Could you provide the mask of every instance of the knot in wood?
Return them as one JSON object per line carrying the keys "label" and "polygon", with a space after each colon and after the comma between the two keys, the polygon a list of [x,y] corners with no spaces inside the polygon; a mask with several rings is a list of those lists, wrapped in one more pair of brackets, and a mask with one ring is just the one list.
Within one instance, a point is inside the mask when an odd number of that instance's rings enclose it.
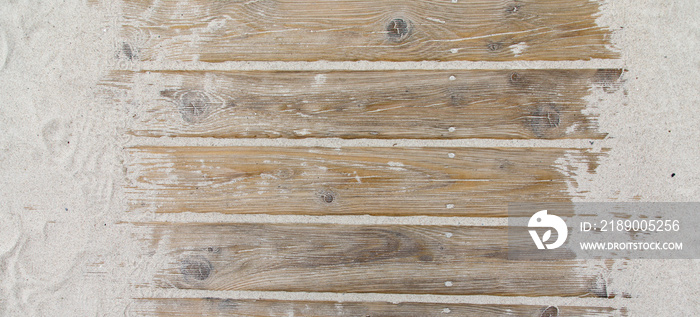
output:
{"label": "knot in wood", "polygon": [[395,18],[388,23],[386,27],[387,36],[390,40],[394,42],[398,42],[402,41],[409,36],[410,30],[410,23],[403,19],[399,18]]}
{"label": "knot in wood", "polygon": [[488,44],[487,43],[487,47],[489,51],[494,52],[500,50],[502,47],[502,43],[493,42]]}
{"label": "knot in wood", "polygon": [[205,280],[209,277],[211,273],[213,268],[211,264],[207,259],[202,256],[193,256],[180,261],[180,272],[184,275],[186,279],[193,279],[197,281],[201,281]]}
{"label": "knot in wood", "polygon": [[202,92],[196,91],[190,91],[185,93],[181,96],[179,105],[179,109],[184,120],[191,123],[198,122],[206,117],[209,110],[210,100],[208,96]]}
{"label": "knot in wood", "polygon": [[548,131],[557,127],[560,125],[561,118],[560,117],[560,113],[556,106],[552,104],[539,105],[536,110],[531,113],[529,121],[530,128],[534,132],[537,137],[541,138],[546,136]]}
{"label": "knot in wood", "polygon": [[559,310],[557,307],[553,306],[549,306],[543,310],[540,316],[541,317],[558,317],[559,315]]}
{"label": "knot in wood", "polygon": [[328,204],[333,203],[336,199],[336,194],[332,191],[328,190],[320,193],[319,192],[319,197],[322,202]]}

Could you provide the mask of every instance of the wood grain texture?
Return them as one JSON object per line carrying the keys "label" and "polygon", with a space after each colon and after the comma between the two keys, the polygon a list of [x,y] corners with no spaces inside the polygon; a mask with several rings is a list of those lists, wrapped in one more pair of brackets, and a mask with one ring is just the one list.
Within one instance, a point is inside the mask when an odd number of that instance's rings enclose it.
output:
{"label": "wood grain texture", "polygon": [[140,59],[217,62],[228,61],[353,61],[358,60],[391,61],[438,60],[501,61],[514,60],[586,60],[594,58],[618,58],[618,54],[609,47],[611,31],[596,24],[596,18],[600,14],[598,2],[585,0],[460,0],[456,2],[440,0],[426,0],[392,1],[388,0],[358,1],[308,1],[288,0],[224,1],[212,0],[160,1],[126,0],[123,7],[123,36]]}
{"label": "wood grain texture", "polygon": [[115,72],[104,84],[123,92],[122,96],[117,95],[133,112],[132,134],[140,136],[171,136],[237,138],[305,138],[309,137],[450,139],[457,138],[539,139],[578,138],[600,139],[606,136],[597,130],[597,116],[588,107],[587,97],[595,89],[613,90],[620,85],[621,69],[602,69],[598,70],[399,71],[259,72]]}
{"label": "wood grain texture", "polygon": [[374,293],[533,296],[577,296],[610,297],[604,277],[611,267],[603,261],[560,260],[554,261],[509,261],[508,256],[507,228],[503,227],[303,224],[180,224],[146,223],[138,225],[149,229],[151,233],[144,237],[144,244],[152,246],[147,253],[159,255],[160,267],[154,278],[155,286],[167,288],[219,290]]}
{"label": "wood grain texture", "polygon": [[465,295],[544,296],[577,296],[610,297],[604,275],[611,268],[603,261],[507,261],[506,227],[406,226],[365,226],[318,224],[142,224],[151,229],[153,233],[143,242],[154,247],[153,252],[166,257],[154,280],[156,286],[166,288],[224,290],[314,292],[379,293]]}
{"label": "wood grain texture", "polygon": [[240,316],[244,317],[283,316],[325,317],[329,316],[366,317],[435,317],[456,316],[503,317],[507,316],[530,317],[571,317],[626,316],[626,310],[606,307],[539,306],[519,305],[494,305],[423,303],[349,302],[311,301],[244,300],[213,298],[188,298],[176,299],[154,298],[138,299],[132,312],[141,316]]}
{"label": "wood grain texture", "polygon": [[569,186],[575,187],[574,174],[594,173],[599,154],[580,149],[534,148],[341,148],[241,147],[137,147],[128,150],[130,160],[127,164],[128,189],[132,211],[179,212],[205,212],[265,214],[348,215],[355,214],[386,215],[477,216],[506,216],[507,202],[570,202]]}

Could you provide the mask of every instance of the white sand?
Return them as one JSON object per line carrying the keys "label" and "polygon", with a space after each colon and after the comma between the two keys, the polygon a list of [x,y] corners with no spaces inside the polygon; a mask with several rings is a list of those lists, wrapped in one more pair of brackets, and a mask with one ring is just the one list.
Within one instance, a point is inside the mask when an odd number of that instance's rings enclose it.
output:
{"label": "white sand", "polygon": [[[100,5],[88,5],[80,1],[3,0],[0,9],[0,316],[107,316],[128,314],[131,298],[141,296],[186,296],[184,292],[134,288],[134,283],[147,282],[157,265],[139,254],[141,250],[134,238],[137,229],[118,222],[155,219],[154,215],[127,214],[123,190],[124,180],[122,147],[143,141],[129,139],[124,132],[129,121],[123,106],[106,99],[97,84],[111,68],[135,67],[117,56],[120,40],[117,26],[118,2],[102,1]],[[590,102],[600,114],[601,127],[610,137],[593,145],[612,149],[594,175],[580,175],[575,191],[588,190],[585,201],[699,201],[700,115],[700,2],[696,0],[608,0],[599,23],[616,29],[615,42],[623,54],[622,61],[535,63],[405,63],[400,68],[482,67],[560,67],[621,66],[627,68],[625,90],[612,95],[599,94],[607,100],[603,104],[593,97]],[[634,298],[609,301],[615,306],[628,306],[632,316],[690,316],[700,313],[700,262],[695,260],[630,261],[626,272],[613,275],[613,288],[632,293]],[[425,300],[465,302],[591,305],[606,304],[606,300],[592,299],[463,297],[391,295],[372,297],[368,295],[300,294],[233,292],[222,294],[203,292],[189,294],[248,297],[383,300]],[[217,215],[173,215],[164,220],[231,221],[241,219],[266,221],[265,215],[251,218]],[[253,67],[312,69],[330,65],[301,63],[293,64],[259,63]],[[395,64],[373,63],[335,63],[334,68],[396,68]],[[420,219],[381,219],[351,216],[340,222],[414,222]],[[503,145],[509,142],[455,141],[453,145]],[[307,140],[301,144],[344,145],[341,141]],[[154,65],[158,67],[201,67],[196,65]],[[222,67],[243,68],[251,65],[232,63]],[[275,141],[241,141],[272,145]],[[424,144],[417,141],[406,141],[402,144]]]}

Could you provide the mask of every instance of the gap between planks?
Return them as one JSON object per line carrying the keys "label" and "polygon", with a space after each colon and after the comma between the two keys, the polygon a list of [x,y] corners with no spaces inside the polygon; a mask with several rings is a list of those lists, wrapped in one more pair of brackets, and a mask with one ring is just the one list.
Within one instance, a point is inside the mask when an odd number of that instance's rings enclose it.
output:
{"label": "gap between planks", "polygon": [[223,224],[240,223],[283,224],[336,224],[359,225],[413,225],[417,224],[424,225],[447,226],[489,226],[502,227],[508,225],[508,218],[478,217],[456,217],[418,216],[401,216],[397,217],[383,216],[357,215],[325,215],[321,216],[301,215],[241,214],[228,214],[212,212],[208,213],[153,213],[131,212],[124,215],[121,220],[126,223],[145,222],[186,223],[219,223]]}
{"label": "gap between planks", "polygon": [[538,306],[528,305],[503,305],[421,303],[408,302],[402,303],[374,302],[297,301],[247,300],[212,298],[166,299],[137,299],[132,311],[151,316],[191,316],[214,315],[257,316],[304,316],[308,317],[345,316],[431,316],[436,317],[448,314],[460,316],[496,316],[500,317],[511,316],[531,316],[535,317],[572,316],[580,317],[627,316],[627,312],[625,308],[617,310],[609,307]]}
{"label": "gap between planks", "polygon": [[610,139],[557,139],[549,140],[527,139],[351,139],[329,138],[314,138],[294,139],[278,138],[274,139],[264,138],[217,138],[195,137],[150,137],[132,136],[124,143],[124,147],[150,146],[215,146],[219,147],[236,146],[285,147],[322,147],[331,148],[354,147],[412,147],[431,148],[435,147],[466,148],[476,147],[481,148],[527,148],[532,147],[555,148],[570,148],[589,149],[599,152],[604,148],[610,148]]}
{"label": "gap between planks", "polygon": [[620,59],[595,59],[588,61],[519,61],[497,62],[479,61],[475,62],[465,61],[442,62],[438,61],[403,62],[375,61],[349,61],[345,62],[329,61],[298,62],[278,61],[263,62],[259,61],[248,61],[244,62],[234,61],[217,63],[195,62],[160,61],[156,62],[142,61],[119,61],[112,69],[119,70],[144,71],[275,71],[369,71],[392,70],[425,70],[429,71],[446,70],[539,70],[576,69],[627,69],[626,63]]}
{"label": "gap between planks", "polygon": [[555,306],[574,306],[623,308],[629,306],[636,300],[619,296],[613,298],[573,297],[541,296],[534,297],[520,296],[465,295],[442,295],[408,294],[368,293],[299,292],[263,291],[236,291],[216,290],[176,289],[150,288],[145,289],[140,287],[131,289],[131,298],[171,298],[175,299],[194,298],[219,298],[273,300],[288,301],[302,301],[306,300],[344,302],[377,302],[400,303],[412,302],[420,303],[457,304],[493,304],[516,305]]}

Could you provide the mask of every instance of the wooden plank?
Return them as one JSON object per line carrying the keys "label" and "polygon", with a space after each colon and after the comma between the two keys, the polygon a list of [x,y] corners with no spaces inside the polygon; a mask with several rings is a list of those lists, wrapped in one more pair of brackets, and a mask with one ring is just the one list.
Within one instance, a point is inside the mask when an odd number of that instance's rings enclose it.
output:
{"label": "wooden plank", "polygon": [[123,7],[123,34],[132,56],[145,60],[167,60],[212,62],[235,61],[344,61],[369,60],[373,61],[458,60],[482,61],[535,60],[578,60],[619,58],[619,54],[610,49],[611,30],[597,25],[596,19],[600,13],[598,2],[586,0],[513,0],[501,1],[479,0],[412,0],[399,2],[390,0],[338,1],[260,0],[256,1],[178,0],[151,1],[126,0]]}
{"label": "wooden plank", "polygon": [[116,72],[104,84],[119,88],[130,97],[121,97],[133,111],[132,134],[140,136],[171,136],[237,138],[301,138],[312,137],[367,138],[404,138],[443,139],[464,138],[535,139],[576,138],[602,139],[606,135],[597,130],[597,116],[588,107],[587,97],[594,88],[610,90],[620,85],[621,69],[603,69],[599,70],[545,70],[399,71],[262,72]]}
{"label": "wooden plank", "polygon": [[349,215],[358,214],[381,215],[478,216],[506,216],[507,202],[570,202],[572,197],[568,186],[575,186],[574,174],[594,173],[599,154],[582,149],[537,148],[360,148],[224,147],[138,147],[128,149],[127,176],[131,210],[167,213],[180,212],[207,212],[261,214]]}
{"label": "wooden plank", "polygon": [[148,253],[157,255],[161,266],[154,278],[155,286],[168,288],[215,290],[423,294],[533,296],[579,296],[610,297],[603,276],[611,267],[603,261],[560,260],[552,261],[509,261],[507,255],[509,246],[505,227],[305,224],[169,224],[147,223],[140,224],[151,231],[144,239],[144,244],[152,246]]}
{"label": "wooden plank", "polygon": [[136,300],[136,306],[131,311],[141,316],[243,316],[247,317],[258,316],[294,316],[317,317],[338,316],[407,317],[479,316],[484,317],[514,316],[551,317],[563,317],[626,316],[626,310],[606,307],[546,306],[520,305],[503,305],[440,303],[420,303],[356,302],[304,301],[255,300],[239,299],[205,298],[187,298],[177,299],[155,298],[145,298]]}

